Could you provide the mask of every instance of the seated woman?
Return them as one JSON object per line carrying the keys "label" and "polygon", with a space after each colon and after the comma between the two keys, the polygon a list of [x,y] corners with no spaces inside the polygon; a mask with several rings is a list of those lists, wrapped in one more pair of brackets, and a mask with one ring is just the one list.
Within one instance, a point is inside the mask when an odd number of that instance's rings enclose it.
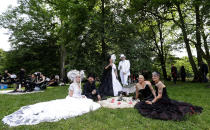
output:
{"label": "seated woman", "polygon": [[156,97],[155,91],[154,90],[150,82],[148,81],[146,81],[144,80],[144,76],[143,75],[139,75],[138,82],[135,87],[136,87],[136,95],[135,99],[139,99],[141,101],[151,100]]}
{"label": "seated woman", "polygon": [[176,101],[169,98],[167,94],[166,87],[160,80],[160,74],[156,72],[153,72],[152,74],[152,78],[155,83],[156,97],[151,101],[146,101],[140,102],[140,103],[135,105],[135,108],[138,109],[139,113],[144,116],[150,118],[165,120],[183,120],[185,116],[185,115],[189,114],[200,113],[202,112],[202,108],[197,106],[194,106],[188,103]]}
{"label": "seated woman", "polygon": [[2,121],[10,126],[29,125],[33,125],[38,124],[42,122],[54,122],[58,121],[62,119],[66,119],[77,116],[82,115],[91,111],[95,111],[101,107],[100,104],[96,103],[89,99],[88,99],[83,95],[80,94],[82,93],[81,86],[81,78],[83,77],[79,71],[73,70],[75,71],[71,71],[68,73],[68,77],[74,82],[69,86],[68,96],[64,99],[58,99],[50,101],[38,103],[31,105],[21,107],[20,109],[13,113],[3,118]]}

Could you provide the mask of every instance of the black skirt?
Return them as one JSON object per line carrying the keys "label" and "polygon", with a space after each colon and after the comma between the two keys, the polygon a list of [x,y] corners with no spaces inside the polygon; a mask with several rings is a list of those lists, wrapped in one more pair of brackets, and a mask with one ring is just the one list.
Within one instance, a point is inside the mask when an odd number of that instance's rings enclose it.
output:
{"label": "black skirt", "polygon": [[155,103],[151,105],[150,104],[146,104],[145,101],[137,103],[135,106],[135,109],[137,109],[141,115],[145,116],[145,117],[157,119],[166,120],[183,120],[186,115],[191,115],[197,113],[201,113],[203,109],[202,108],[202,107],[197,106],[193,106],[193,105],[188,103],[176,101],[169,98],[168,97],[166,93],[166,88],[164,88],[163,91],[163,95],[161,99],[160,99]]}

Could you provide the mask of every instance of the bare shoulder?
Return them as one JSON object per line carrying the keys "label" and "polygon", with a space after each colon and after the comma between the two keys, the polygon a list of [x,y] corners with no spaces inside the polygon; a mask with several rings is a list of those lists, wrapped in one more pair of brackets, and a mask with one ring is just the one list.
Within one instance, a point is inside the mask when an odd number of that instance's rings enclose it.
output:
{"label": "bare shoulder", "polygon": [[155,85],[160,88],[165,88],[166,86],[160,81]]}
{"label": "bare shoulder", "polygon": [[150,86],[151,86],[151,82],[149,81],[145,81],[146,84]]}
{"label": "bare shoulder", "polygon": [[142,89],[141,85],[138,83],[135,85],[136,89]]}

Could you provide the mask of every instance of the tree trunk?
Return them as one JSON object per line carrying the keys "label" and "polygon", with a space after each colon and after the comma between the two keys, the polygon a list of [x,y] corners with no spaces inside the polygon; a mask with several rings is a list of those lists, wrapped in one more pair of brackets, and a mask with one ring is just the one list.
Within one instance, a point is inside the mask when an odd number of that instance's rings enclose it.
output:
{"label": "tree trunk", "polygon": [[167,74],[166,67],[166,63],[164,59],[164,56],[161,56],[160,58],[161,64],[161,68],[163,73],[164,79],[167,79]]}
{"label": "tree trunk", "polygon": [[105,26],[104,23],[105,25],[105,19],[104,21],[105,15],[105,10],[104,3],[105,5],[104,0],[101,0],[102,4],[101,8],[102,12],[101,16],[102,14],[101,18],[102,16],[101,20],[102,18],[102,28],[101,32],[102,30],[101,35],[102,50],[102,59],[105,60],[106,60],[106,50],[105,35],[105,28],[104,30]]}
{"label": "tree trunk", "polygon": [[179,19],[181,24],[180,27],[182,31],[183,35],[186,48],[188,55],[189,60],[192,67],[192,68],[194,75],[194,80],[198,80],[198,71],[195,63],[193,57],[190,46],[189,41],[189,39],[187,37],[187,33],[185,25],[184,19],[182,15],[181,9],[179,4],[176,5],[178,10],[177,10],[179,15]]}
{"label": "tree trunk", "polygon": [[205,60],[207,61],[209,70],[210,72],[210,57],[209,48],[207,40],[207,36],[205,34],[203,24],[202,17],[201,19],[201,24],[202,22],[201,27],[201,33],[204,44],[205,53],[204,51],[203,54],[204,55],[202,55]]}
{"label": "tree trunk", "polygon": [[66,53],[66,49],[64,44],[61,44],[60,47],[60,79],[63,81],[65,77],[65,65]]}
{"label": "tree trunk", "polygon": [[157,52],[156,52],[158,56],[158,60],[159,60],[161,64],[160,63],[161,67],[163,73],[164,79],[167,79],[166,63],[166,62],[165,58],[166,60],[165,54],[163,49],[163,45],[164,41],[163,40],[161,26],[159,21],[158,23],[158,30],[160,35],[159,39],[161,44],[161,47],[159,47],[157,40],[156,34],[153,28],[151,26],[150,28],[152,32],[153,36],[154,43],[157,50]]}
{"label": "tree trunk", "polygon": [[167,79],[166,65],[166,61],[165,58],[166,60],[165,54],[166,52],[164,50],[164,46],[163,48],[164,44],[164,40],[163,36],[162,23],[161,21],[157,20],[158,24],[159,35],[160,45],[161,55],[160,56],[161,66],[164,78],[165,79]]}
{"label": "tree trunk", "polygon": [[[201,27],[201,23],[199,11],[199,5],[197,4],[195,4],[196,21],[196,41],[197,41],[195,45],[197,53],[197,59],[199,68],[203,67],[202,66],[202,61],[203,63],[202,59],[202,55],[201,40],[201,35],[200,31]],[[200,68],[198,71],[198,77],[201,82],[202,80],[202,73]]]}

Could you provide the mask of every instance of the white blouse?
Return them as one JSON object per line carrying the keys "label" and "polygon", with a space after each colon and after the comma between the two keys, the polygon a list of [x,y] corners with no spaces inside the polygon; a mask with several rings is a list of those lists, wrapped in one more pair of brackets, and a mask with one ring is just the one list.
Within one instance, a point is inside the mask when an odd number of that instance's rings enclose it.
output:
{"label": "white blouse", "polygon": [[71,85],[70,83],[69,89],[68,89],[70,93],[70,90],[73,91],[73,96],[72,97],[76,98],[80,98],[83,96],[81,95],[82,91],[81,86],[80,88],[78,83],[72,83]]}

